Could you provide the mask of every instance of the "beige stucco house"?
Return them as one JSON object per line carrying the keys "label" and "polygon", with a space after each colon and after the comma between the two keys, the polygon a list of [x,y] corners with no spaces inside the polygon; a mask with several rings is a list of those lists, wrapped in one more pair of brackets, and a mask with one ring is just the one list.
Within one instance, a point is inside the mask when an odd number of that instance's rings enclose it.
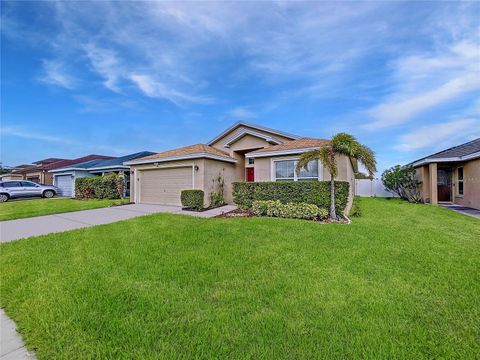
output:
{"label": "beige stucco house", "polygon": [[473,208],[480,209],[480,138],[474,140],[464,144],[450,148],[415,161],[411,165],[416,169],[417,177],[420,182],[420,190],[423,201],[435,204],[442,202],[451,203]]}
{"label": "beige stucco house", "polygon": [[[233,203],[232,183],[240,181],[279,181],[330,180],[329,174],[318,161],[312,161],[307,169],[297,175],[295,171],[296,162],[300,154],[319,147],[328,140],[307,138],[244,122],[237,122],[205,144],[197,144],[163,152],[124,163],[131,167],[131,201],[138,203],[148,203],[180,205],[180,192],[185,189],[202,189],[205,193],[205,204],[208,205],[209,194],[214,190],[214,179],[220,175],[225,183],[225,200],[229,203]],[[354,173],[352,163],[348,157],[340,156],[338,160],[339,174],[336,180],[350,181],[350,191],[353,195]]]}

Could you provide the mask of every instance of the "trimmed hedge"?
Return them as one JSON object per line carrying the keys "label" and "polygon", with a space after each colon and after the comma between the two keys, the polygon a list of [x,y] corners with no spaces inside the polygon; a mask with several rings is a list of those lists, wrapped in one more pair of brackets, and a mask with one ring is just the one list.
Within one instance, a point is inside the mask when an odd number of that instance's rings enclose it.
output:
{"label": "trimmed hedge", "polygon": [[259,201],[257,200],[252,202],[252,210],[255,215],[259,216],[280,217],[284,218],[305,219],[311,220],[316,219],[322,219],[328,217],[328,211],[313,204],[301,203],[291,203],[283,204],[278,200],[272,201],[274,200]]}
{"label": "trimmed hedge", "polygon": [[[243,209],[251,209],[253,201],[258,200],[278,200],[283,203],[302,203],[313,204],[324,209],[329,209],[330,205],[330,181],[283,181],[281,182],[237,182],[233,183],[233,196],[235,204]],[[344,181],[335,181],[335,203],[337,212],[342,213],[346,207],[348,202],[349,188],[349,183]]]}
{"label": "trimmed hedge", "polygon": [[181,203],[183,208],[195,210],[202,210],[204,206],[204,191],[200,190],[182,190],[181,193]]}
{"label": "trimmed hedge", "polygon": [[76,178],[75,183],[75,197],[78,199],[119,199],[122,197],[124,184],[122,178],[117,174],[111,173],[105,176],[103,176]]}

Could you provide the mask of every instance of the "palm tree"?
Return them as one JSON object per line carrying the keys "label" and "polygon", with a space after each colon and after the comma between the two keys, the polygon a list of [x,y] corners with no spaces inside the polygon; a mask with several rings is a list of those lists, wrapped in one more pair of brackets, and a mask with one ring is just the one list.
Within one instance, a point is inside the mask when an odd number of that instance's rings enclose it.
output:
{"label": "palm tree", "polygon": [[335,207],[335,184],[334,180],[337,175],[338,171],[336,160],[336,155],[343,155],[347,156],[353,161],[357,161],[362,164],[371,176],[376,172],[376,162],[374,153],[370,148],[359,143],[354,136],[344,133],[338,133],[332,137],[331,141],[318,149],[306,152],[301,155],[296,167],[297,175],[302,168],[307,168],[309,162],[313,160],[319,160],[329,172],[331,176],[330,187],[330,217],[333,221],[337,219]]}

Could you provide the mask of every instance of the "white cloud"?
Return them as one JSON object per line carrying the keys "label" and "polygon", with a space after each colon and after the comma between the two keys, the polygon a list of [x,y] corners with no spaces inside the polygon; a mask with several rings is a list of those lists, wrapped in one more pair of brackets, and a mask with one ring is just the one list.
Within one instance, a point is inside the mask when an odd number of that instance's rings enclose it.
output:
{"label": "white cloud", "polygon": [[400,142],[396,147],[397,150],[404,151],[412,151],[427,148],[439,149],[448,147],[477,137],[480,133],[480,120],[476,119],[456,119],[449,122],[426,126],[419,127],[400,137]]}
{"label": "white cloud", "polygon": [[2,135],[6,135],[20,137],[33,140],[38,140],[42,141],[59,143],[68,144],[74,144],[77,142],[64,137],[60,137],[31,132],[23,130],[18,128],[12,127],[1,127],[0,131]]}
{"label": "white cloud", "polygon": [[394,76],[393,80],[396,87],[395,91],[387,97],[384,101],[370,109],[369,114],[375,119],[364,127],[374,130],[396,126],[408,122],[418,115],[448,103],[466,94],[480,90],[480,43],[465,40],[454,44],[440,52],[432,55],[414,55],[402,58],[396,61],[394,65]]}
{"label": "white cloud", "polygon": [[226,115],[228,118],[232,118],[238,120],[242,120],[251,119],[256,117],[256,114],[253,112],[244,107],[236,107],[227,112]]}
{"label": "white cloud", "polygon": [[51,85],[59,86],[70,90],[75,87],[76,81],[67,71],[65,66],[62,62],[58,61],[48,60],[43,60],[43,75],[39,79],[40,81],[45,83]]}
{"label": "white cloud", "polygon": [[120,148],[115,146],[103,145],[101,141],[95,142],[80,141],[68,138],[64,136],[57,136],[28,131],[20,128],[6,126],[0,128],[0,134],[3,136],[11,136],[52,143],[56,143],[73,147],[77,147],[81,150],[87,149],[101,151],[108,151],[116,155],[123,155],[134,152],[132,149]]}
{"label": "white cloud", "polygon": [[115,52],[111,50],[101,48],[91,43],[83,47],[89,60],[93,70],[99,74],[104,80],[103,84],[108,89],[115,92],[120,92],[118,82],[122,72],[121,66]]}
{"label": "white cloud", "polygon": [[147,75],[137,74],[133,73],[128,77],[146,96],[154,98],[164,98],[177,105],[181,105],[183,103],[190,103],[205,104],[212,103],[213,99],[208,97],[196,96],[187,94],[168,87],[168,85],[162,83]]}

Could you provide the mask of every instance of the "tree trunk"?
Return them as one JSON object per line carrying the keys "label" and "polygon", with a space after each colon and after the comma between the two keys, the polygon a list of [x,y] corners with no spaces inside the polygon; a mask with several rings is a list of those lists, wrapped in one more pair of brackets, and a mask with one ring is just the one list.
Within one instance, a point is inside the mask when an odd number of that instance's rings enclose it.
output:
{"label": "tree trunk", "polygon": [[336,220],[337,219],[335,207],[335,185],[334,178],[331,174],[330,189],[330,217],[332,220]]}

